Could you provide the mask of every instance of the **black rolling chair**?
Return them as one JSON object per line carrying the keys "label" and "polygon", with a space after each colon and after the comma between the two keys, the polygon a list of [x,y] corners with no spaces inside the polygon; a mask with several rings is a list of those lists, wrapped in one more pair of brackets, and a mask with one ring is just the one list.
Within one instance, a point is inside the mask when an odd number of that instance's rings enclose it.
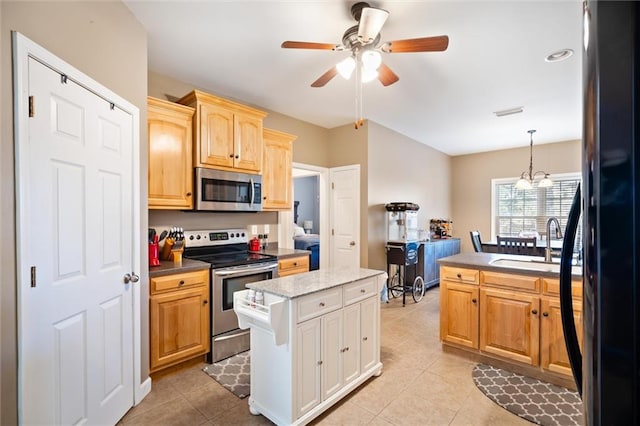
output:
{"label": "black rolling chair", "polygon": [[475,230],[477,231],[470,231],[470,233],[471,239],[476,253],[477,252],[482,252],[482,246],[481,239],[479,231]]}

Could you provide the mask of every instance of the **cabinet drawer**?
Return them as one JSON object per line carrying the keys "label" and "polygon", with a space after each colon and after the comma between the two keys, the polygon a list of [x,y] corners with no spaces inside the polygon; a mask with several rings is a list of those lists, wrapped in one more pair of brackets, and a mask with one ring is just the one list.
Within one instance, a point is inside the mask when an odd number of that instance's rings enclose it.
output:
{"label": "cabinet drawer", "polygon": [[488,271],[480,271],[481,284],[489,286],[493,286],[520,290],[534,292],[540,292],[541,281],[540,277],[501,273]]}
{"label": "cabinet drawer", "polygon": [[[542,285],[543,293],[551,295],[559,296],[559,280],[557,279],[543,278]],[[572,280],[572,294],[574,298],[581,299],[583,289],[582,285],[582,281]]]}
{"label": "cabinet drawer", "polygon": [[470,269],[453,267],[443,266],[440,271],[440,280],[447,280],[453,282],[458,282],[472,284],[479,284],[479,271]]}
{"label": "cabinet drawer", "polygon": [[151,294],[161,293],[164,292],[204,285],[208,284],[209,278],[209,270],[203,270],[192,272],[179,274],[169,275],[153,278],[150,281],[150,290]]}
{"label": "cabinet drawer", "polygon": [[309,255],[287,258],[278,260],[278,272],[280,277],[309,271]]}
{"label": "cabinet drawer", "polygon": [[376,288],[376,279],[366,279],[364,280],[358,281],[344,286],[344,302],[345,306],[365,299],[374,295],[377,293]]}
{"label": "cabinet drawer", "polygon": [[297,304],[297,322],[299,323],[313,318],[318,316],[342,308],[342,288],[339,287],[334,289],[325,290],[321,292],[311,294],[300,298]]}

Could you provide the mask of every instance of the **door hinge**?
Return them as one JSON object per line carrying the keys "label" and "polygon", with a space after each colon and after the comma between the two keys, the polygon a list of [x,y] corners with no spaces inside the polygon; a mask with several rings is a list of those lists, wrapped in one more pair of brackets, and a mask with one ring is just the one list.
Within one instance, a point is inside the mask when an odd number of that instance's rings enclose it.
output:
{"label": "door hinge", "polygon": [[30,270],[31,280],[31,287],[34,288],[36,287],[36,268],[35,266],[31,266]]}
{"label": "door hinge", "polygon": [[335,189],[335,185],[333,181],[331,184],[331,189]]}
{"label": "door hinge", "polygon": [[33,96],[29,96],[28,101],[28,109],[29,117],[34,117],[35,113],[34,106],[34,98]]}
{"label": "door hinge", "polygon": [[334,236],[334,229],[331,229],[331,235]]}

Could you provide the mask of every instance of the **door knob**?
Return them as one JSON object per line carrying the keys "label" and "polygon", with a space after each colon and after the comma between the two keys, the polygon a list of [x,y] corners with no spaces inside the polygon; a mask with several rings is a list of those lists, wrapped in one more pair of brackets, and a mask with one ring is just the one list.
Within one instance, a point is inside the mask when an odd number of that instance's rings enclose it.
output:
{"label": "door knob", "polygon": [[130,273],[126,273],[123,278],[124,283],[126,284],[131,283],[129,282],[135,283],[139,281],[139,277],[137,274],[133,273],[129,274]]}
{"label": "door knob", "polygon": [[348,244],[351,246],[355,246],[356,242],[355,244],[355,241],[352,241]]}

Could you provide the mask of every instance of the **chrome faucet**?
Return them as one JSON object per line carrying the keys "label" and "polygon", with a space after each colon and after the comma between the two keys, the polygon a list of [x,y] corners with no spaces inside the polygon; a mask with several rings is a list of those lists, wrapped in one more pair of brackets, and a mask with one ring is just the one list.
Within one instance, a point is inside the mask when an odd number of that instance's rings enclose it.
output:
{"label": "chrome faucet", "polygon": [[551,224],[554,223],[555,225],[555,239],[562,239],[562,234],[559,221],[556,217],[550,217],[546,224],[546,241],[545,258],[545,262],[552,262],[551,249]]}

